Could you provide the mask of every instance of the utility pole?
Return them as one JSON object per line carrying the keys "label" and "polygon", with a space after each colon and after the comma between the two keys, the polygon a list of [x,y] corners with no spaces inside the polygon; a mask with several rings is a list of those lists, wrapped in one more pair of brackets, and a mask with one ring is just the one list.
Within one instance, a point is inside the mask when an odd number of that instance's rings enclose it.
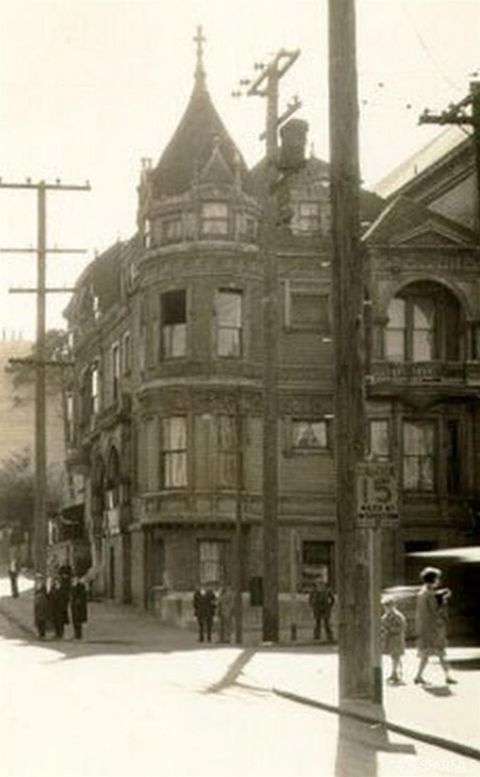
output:
{"label": "utility pole", "polygon": [[[457,125],[465,127],[469,126],[473,128],[473,140],[475,155],[476,177],[477,207],[477,229],[480,237],[480,81],[474,81],[470,83],[470,94],[458,103],[449,105],[447,109],[439,114],[432,114],[427,108],[419,118],[419,124]],[[470,113],[466,113],[466,108],[470,108]]]}
{"label": "utility pole", "polygon": [[358,109],[356,60],[355,0],[329,0],[330,159],[333,255],[332,268],[332,291],[335,357],[335,424],[337,563],[339,642],[339,688],[341,701],[352,699],[372,700],[375,696],[375,683],[372,662],[371,622],[373,617],[369,568],[370,555],[368,530],[358,526],[358,498],[356,485],[358,465],[364,457],[366,425],[364,376],[365,349],[363,320],[364,306],[364,277],[362,249],[359,237],[359,190]]}
{"label": "utility pole", "polygon": [[243,575],[242,554],[243,547],[242,530],[243,506],[244,474],[244,435],[243,412],[241,397],[241,389],[238,389],[235,400],[236,446],[236,509],[235,534],[235,641],[238,645],[242,644],[243,636],[243,613],[242,590]]}
{"label": "utility pole", "polygon": [[45,370],[47,362],[45,351],[46,316],[46,294],[68,292],[73,290],[59,287],[48,289],[46,285],[46,258],[48,253],[84,253],[84,249],[48,249],[46,242],[47,223],[46,210],[46,194],[48,190],[61,191],[72,191],[91,190],[88,182],[84,185],[64,185],[59,181],[52,184],[41,181],[35,184],[28,180],[24,183],[5,183],[0,180],[0,189],[34,190],[37,194],[37,249],[9,248],[0,249],[1,253],[37,253],[37,287],[33,289],[11,289],[16,293],[37,293],[35,378],[35,499],[34,522],[34,563],[36,572],[45,574],[46,568],[47,524],[46,516],[47,500],[47,452],[46,429],[46,391]]}
{"label": "utility pole", "polygon": [[[264,331],[263,416],[263,641],[268,642],[277,642],[279,638],[278,577],[278,441],[277,346],[278,317],[277,310],[276,223],[276,205],[274,191],[278,176],[278,129],[300,106],[298,99],[291,103],[283,114],[279,117],[279,82],[298,57],[301,51],[288,51],[281,49],[266,66],[261,63],[254,66],[261,73],[252,81],[243,79],[240,84],[247,87],[246,95],[266,97],[266,128],[260,139],[266,140],[265,170],[262,198],[263,214],[259,238],[261,257],[264,263],[263,325]],[[234,96],[240,96],[241,92],[233,92]]]}

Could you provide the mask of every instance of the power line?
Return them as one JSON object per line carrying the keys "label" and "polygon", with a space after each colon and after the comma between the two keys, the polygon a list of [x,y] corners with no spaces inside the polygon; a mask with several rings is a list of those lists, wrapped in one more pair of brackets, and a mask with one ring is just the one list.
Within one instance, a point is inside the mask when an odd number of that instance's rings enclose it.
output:
{"label": "power line", "polygon": [[446,83],[457,91],[461,91],[461,86],[451,80],[449,76],[446,74],[418,29],[411,15],[406,2],[402,0],[401,6],[416,37],[425,54],[440,75]]}

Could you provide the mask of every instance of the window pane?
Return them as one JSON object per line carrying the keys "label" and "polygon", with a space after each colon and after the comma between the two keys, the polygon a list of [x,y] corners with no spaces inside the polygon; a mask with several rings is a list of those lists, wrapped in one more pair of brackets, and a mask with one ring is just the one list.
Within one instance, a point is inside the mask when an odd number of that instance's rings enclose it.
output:
{"label": "window pane", "polygon": [[405,300],[398,298],[391,299],[388,309],[388,328],[403,328],[406,322],[405,305]]}
{"label": "window pane", "polygon": [[176,324],[178,325],[167,326],[163,326],[162,337],[163,357],[168,358],[181,357],[186,355],[186,324]]}
{"label": "window pane", "polygon": [[240,327],[242,323],[242,291],[221,291],[217,293],[216,302],[216,313],[219,326],[227,326]]}
{"label": "window pane", "polygon": [[214,202],[209,202],[202,205],[202,216],[206,218],[213,218],[226,219],[228,216],[228,206],[226,203]]}
{"label": "window pane", "polygon": [[222,488],[235,488],[236,484],[236,454],[233,452],[220,451],[218,458],[218,485]]}
{"label": "window pane", "polygon": [[218,416],[218,444],[220,449],[225,450],[231,450],[235,449],[236,443],[236,437],[235,418],[228,416]]}
{"label": "window pane", "polygon": [[163,420],[163,447],[164,451],[177,450],[186,448],[186,421],[185,417],[173,417]]}
{"label": "window pane", "polygon": [[416,330],[413,334],[413,346],[412,361],[431,361],[434,356],[434,351],[433,344],[434,340],[432,332],[423,330]]}
{"label": "window pane", "polygon": [[203,231],[205,234],[216,235],[226,235],[228,232],[228,222],[221,220],[203,219]]}
{"label": "window pane", "polygon": [[391,330],[387,329],[385,337],[385,355],[388,360],[395,361],[403,361],[405,357],[405,349],[404,345],[405,341],[405,335],[404,330]]}
{"label": "window pane", "polygon": [[327,583],[333,585],[332,564],[333,552],[334,548],[333,543],[329,542],[315,541],[304,541],[302,544],[302,575],[301,588],[305,591],[310,591],[313,587],[316,579],[321,578]]}
{"label": "window pane", "polygon": [[435,305],[433,299],[427,298],[423,298],[421,299],[415,299],[413,306],[413,320],[415,329],[433,329],[434,323],[434,317]]}
{"label": "window pane", "polygon": [[164,486],[168,488],[170,487],[175,488],[187,486],[186,452],[177,452],[173,453],[168,453],[164,454]]}
{"label": "window pane", "polygon": [[419,462],[417,458],[411,457],[406,457],[404,460],[403,472],[404,478],[404,487],[409,490],[416,490],[419,482]]}
{"label": "window pane", "polygon": [[370,423],[370,452],[378,457],[388,457],[390,452],[389,437],[389,428],[388,421],[384,420],[372,420]]}
{"label": "window pane", "polygon": [[319,203],[315,202],[299,202],[299,211],[301,216],[314,216],[318,215],[319,209]]}
{"label": "window pane", "polygon": [[433,491],[435,479],[435,431],[434,422],[405,422],[403,432],[404,447],[403,456],[403,465],[404,485],[406,489],[422,491]]}
{"label": "window pane", "polygon": [[183,231],[182,226],[182,221],[179,219],[168,219],[163,222],[162,226],[163,232],[163,240],[166,242],[173,242],[181,240]]}
{"label": "window pane", "polygon": [[426,491],[433,491],[434,485],[434,474],[433,457],[422,457],[420,460],[420,486],[421,490]]}
{"label": "window pane", "polygon": [[414,422],[406,422],[404,425],[404,450],[406,454],[417,455],[433,455],[434,451],[434,427],[433,422],[416,423]]}
{"label": "window pane", "polygon": [[147,491],[152,491],[157,489],[158,446],[157,427],[156,421],[150,418],[145,425],[145,447],[146,455],[143,459],[146,463],[146,483],[145,483]]}
{"label": "window pane", "polygon": [[181,324],[186,323],[186,294],[185,290],[177,290],[163,293],[161,297],[162,321],[164,325]]}
{"label": "window pane", "polygon": [[306,421],[294,421],[292,425],[293,437],[293,447],[303,449],[315,449],[327,447],[327,424],[323,421],[316,422]]}
{"label": "window pane", "polygon": [[205,584],[222,582],[224,578],[223,569],[224,553],[223,543],[215,541],[203,541],[199,543],[200,577],[200,583]]}
{"label": "window pane", "polygon": [[218,348],[218,354],[222,356],[240,357],[241,353],[241,330],[237,329],[230,329],[220,328],[218,331],[218,340],[217,344]]}

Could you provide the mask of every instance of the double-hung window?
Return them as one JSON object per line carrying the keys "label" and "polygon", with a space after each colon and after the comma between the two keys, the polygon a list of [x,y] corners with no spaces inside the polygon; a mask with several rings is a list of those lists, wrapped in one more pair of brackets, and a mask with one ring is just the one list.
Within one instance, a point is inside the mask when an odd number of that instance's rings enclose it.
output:
{"label": "double-hung window", "polygon": [[388,461],[390,457],[389,421],[386,419],[372,419],[369,423],[369,452],[377,461]]}
{"label": "double-hung window", "polygon": [[218,466],[218,484],[220,488],[232,489],[236,487],[237,483],[237,439],[235,417],[226,416],[218,416],[217,421]]}
{"label": "double-hung window", "polygon": [[217,291],[215,304],[216,310],[217,336],[217,355],[224,357],[241,357],[243,349],[242,336],[242,311],[243,295],[241,290],[223,289]]}
{"label": "double-hung window", "polygon": [[202,204],[202,234],[206,236],[220,237],[228,235],[229,229],[229,211],[227,203],[217,202],[206,202]]}
{"label": "double-hung window", "polygon": [[186,417],[182,416],[173,416],[162,420],[162,484],[164,488],[183,488],[187,486],[187,424]]}
{"label": "double-hung window", "polygon": [[199,574],[200,584],[216,584],[224,582],[226,569],[226,557],[227,545],[225,542],[212,540],[203,540],[199,542]]}
{"label": "double-hung window", "polygon": [[320,206],[319,202],[313,201],[301,201],[297,203],[293,226],[298,231],[304,233],[311,233],[320,229]]}
{"label": "double-hung window", "polygon": [[161,295],[161,357],[165,359],[182,357],[186,355],[186,336],[187,332],[186,315],[186,294],[185,290],[173,290],[165,293]]}
{"label": "double-hung window", "polygon": [[292,449],[294,453],[312,453],[328,449],[329,443],[328,424],[326,420],[313,420],[305,419],[303,420],[293,419],[291,424],[292,430]]}
{"label": "double-hung window", "polygon": [[406,490],[421,492],[433,492],[435,488],[435,465],[436,443],[435,421],[423,420],[421,421],[405,421],[403,425],[403,485]]}

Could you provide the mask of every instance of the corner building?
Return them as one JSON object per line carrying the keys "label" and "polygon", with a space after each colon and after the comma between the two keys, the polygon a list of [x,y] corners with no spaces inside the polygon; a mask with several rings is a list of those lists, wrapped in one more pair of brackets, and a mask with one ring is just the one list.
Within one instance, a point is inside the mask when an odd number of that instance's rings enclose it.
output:
{"label": "corner building", "polygon": [[[86,513],[100,589],[112,598],[159,611],[181,622],[197,584],[233,582],[235,523],[241,513],[242,588],[255,596],[262,577],[262,439],[264,262],[258,239],[265,163],[249,171],[210,99],[199,51],[192,95],[179,126],[156,166],[144,160],[139,188],[138,231],[132,240],[116,244],[94,260],[80,278],[67,312],[76,361],[78,390],[73,399],[75,420],[69,455],[70,466],[84,473]],[[280,591],[287,596],[295,574],[298,590],[307,590],[313,578],[323,573],[335,587],[335,525],[333,435],[333,350],[329,304],[331,251],[328,164],[311,157],[289,183],[290,222],[276,228],[277,379],[279,496],[278,501]],[[398,423],[398,404],[385,380],[396,381],[397,373],[384,365],[383,350],[374,353],[372,447],[378,456],[391,455],[385,445],[395,444],[386,424]],[[389,249],[380,238],[383,201],[374,195],[361,192],[362,219],[382,273],[389,272]],[[385,326],[388,298],[400,294],[397,270],[392,284],[373,282],[375,327]],[[398,535],[388,540],[385,561],[385,582],[400,581],[404,572]]]}

